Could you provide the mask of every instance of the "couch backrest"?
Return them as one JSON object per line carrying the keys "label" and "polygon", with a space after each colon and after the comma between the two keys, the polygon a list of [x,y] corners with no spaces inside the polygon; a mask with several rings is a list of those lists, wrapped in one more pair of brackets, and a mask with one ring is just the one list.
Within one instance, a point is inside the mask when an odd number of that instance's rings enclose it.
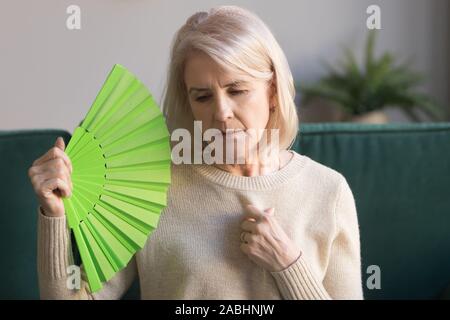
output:
{"label": "couch backrest", "polygon": [[[362,253],[362,267],[366,299],[397,299],[436,298],[450,283],[450,185],[450,123],[441,123],[370,125],[341,124],[302,124],[294,148],[299,152],[342,173],[347,179],[355,197],[360,226]],[[367,268],[372,265],[379,266],[381,273],[381,289],[369,290],[365,284],[368,277]]]}
{"label": "couch backrest", "polygon": [[[381,271],[381,290],[370,290],[365,286],[365,298],[371,299],[388,298],[435,298],[450,282],[450,197],[450,123],[436,124],[417,124],[361,125],[340,123],[336,124],[303,124],[293,149],[342,173],[347,179],[355,197],[360,225],[362,252],[363,284],[369,275],[366,271],[369,265],[378,265]],[[0,274],[4,274],[0,288],[0,299],[34,299],[39,297],[36,269],[36,212],[37,202],[27,175],[27,170],[33,161],[52,146],[57,136],[63,136],[67,144],[71,134],[61,130],[27,130],[29,131],[0,132],[0,247],[1,253]],[[135,284],[125,298],[137,298],[139,287]]]}

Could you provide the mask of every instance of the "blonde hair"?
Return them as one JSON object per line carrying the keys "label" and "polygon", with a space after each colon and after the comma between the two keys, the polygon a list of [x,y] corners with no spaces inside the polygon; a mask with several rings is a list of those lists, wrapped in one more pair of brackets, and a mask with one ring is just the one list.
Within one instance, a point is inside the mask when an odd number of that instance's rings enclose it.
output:
{"label": "blonde hair", "polygon": [[189,53],[193,51],[200,51],[206,54],[223,67],[227,69],[245,73],[257,79],[273,81],[276,98],[276,104],[275,111],[270,116],[266,129],[279,129],[279,149],[289,149],[292,145],[297,134],[298,126],[298,118],[294,101],[295,95],[295,89],[292,75],[285,55],[269,29],[255,14],[236,6],[221,6],[209,10],[209,12],[198,12],[191,16],[175,35],[172,45],[167,82],[164,94],[163,110],[170,132],[178,128],[186,128],[192,132],[194,118],[192,114],[184,81],[184,67]]}

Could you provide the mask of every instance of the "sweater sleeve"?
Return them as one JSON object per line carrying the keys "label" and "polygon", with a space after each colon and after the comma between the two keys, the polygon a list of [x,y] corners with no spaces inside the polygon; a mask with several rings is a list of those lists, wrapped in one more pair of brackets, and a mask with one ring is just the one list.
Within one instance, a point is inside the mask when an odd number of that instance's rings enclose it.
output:
{"label": "sweater sleeve", "polygon": [[342,177],[338,199],[336,203],[335,215],[336,223],[336,230],[334,239],[331,250],[327,271],[323,282],[329,294],[335,299],[342,299],[358,300],[363,299],[360,246],[360,236],[359,227],[355,202],[352,192],[345,178]]}
{"label": "sweater sleeve", "polygon": [[[67,269],[69,266],[74,265],[70,235],[65,216],[61,217],[46,217],[38,207],[38,226],[37,259],[38,275],[40,294],[41,299],[71,299],[75,300],[110,299],[118,299],[128,290],[137,274],[136,262],[134,257],[127,266],[115,275],[112,279],[105,283],[100,291],[93,293],[90,292],[86,281],[81,277],[80,289],[70,289],[67,285],[69,275]],[[83,268],[81,267],[81,274],[83,274]]]}
{"label": "sweater sleeve", "polygon": [[311,271],[302,253],[297,260],[286,269],[276,272],[270,272],[274,277],[283,299],[290,300],[329,300],[331,299],[323,285]]}
{"label": "sweater sleeve", "polygon": [[335,220],[335,232],[330,252],[327,270],[323,281],[319,280],[309,267],[306,259],[301,255],[290,267],[278,272],[272,272],[283,298],[288,300],[331,299],[363,299],[361,279],[360,244],[359,228],[355,203],[351,190],[345,178],[342,177],[338,190],[334,216]]}

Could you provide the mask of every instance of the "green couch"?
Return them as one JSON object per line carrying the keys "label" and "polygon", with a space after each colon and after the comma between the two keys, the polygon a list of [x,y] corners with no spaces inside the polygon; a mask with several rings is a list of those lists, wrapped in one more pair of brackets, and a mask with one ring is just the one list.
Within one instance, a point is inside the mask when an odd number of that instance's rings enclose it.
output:
{"label": "green couch", "polygon": [[[299,135],[293,147],[296,151],[337,170],[346,177],[354,193],[359,219],[361,235],[363,281],[366,299],[425,299],[442,297],[450,282],[450,164],[450,123],[367,125],[332,123],[326,124],[302,124]],[[28,131],[0,131],[1,190],[0,195],[0,245],[2,282],[0,286],[0,299],[38,299],[36,267],[36,212],[37,202],[27,175],[27,170],[35,159],[52,146],[57,136],[62,135],[66,142],[70,139],[70,133],[59,130],[32,130]],[[380,266],[381,273],[381,289],[368,289],[365,285],[368,277],[367,268],[372,265]],[[136,283],[124,298],[138,298],[138,288]]]}

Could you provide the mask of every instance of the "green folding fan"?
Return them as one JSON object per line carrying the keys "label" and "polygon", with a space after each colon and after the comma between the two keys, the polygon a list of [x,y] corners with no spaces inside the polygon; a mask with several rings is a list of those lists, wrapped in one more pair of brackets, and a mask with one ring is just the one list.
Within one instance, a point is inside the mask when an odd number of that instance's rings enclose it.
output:
{"label": "green folding fan", "polygon": [[143,248],[149,235],[157,226],[161,212],[167,203],[167,192],[170,182],[170,169],[171,159],[169,135],[163,115],[147,89],[137,78],[122,66],[115,65],[109,75],[81,125],[77,127],[65,151],[71,160],[73,168],[72,176],[73,190],[71,197],[63,199],[69,226],[73,232],[91,292],[95,292],[102,288],[102,283],[112,278],[115,273],[126,266],[136,251]]}

